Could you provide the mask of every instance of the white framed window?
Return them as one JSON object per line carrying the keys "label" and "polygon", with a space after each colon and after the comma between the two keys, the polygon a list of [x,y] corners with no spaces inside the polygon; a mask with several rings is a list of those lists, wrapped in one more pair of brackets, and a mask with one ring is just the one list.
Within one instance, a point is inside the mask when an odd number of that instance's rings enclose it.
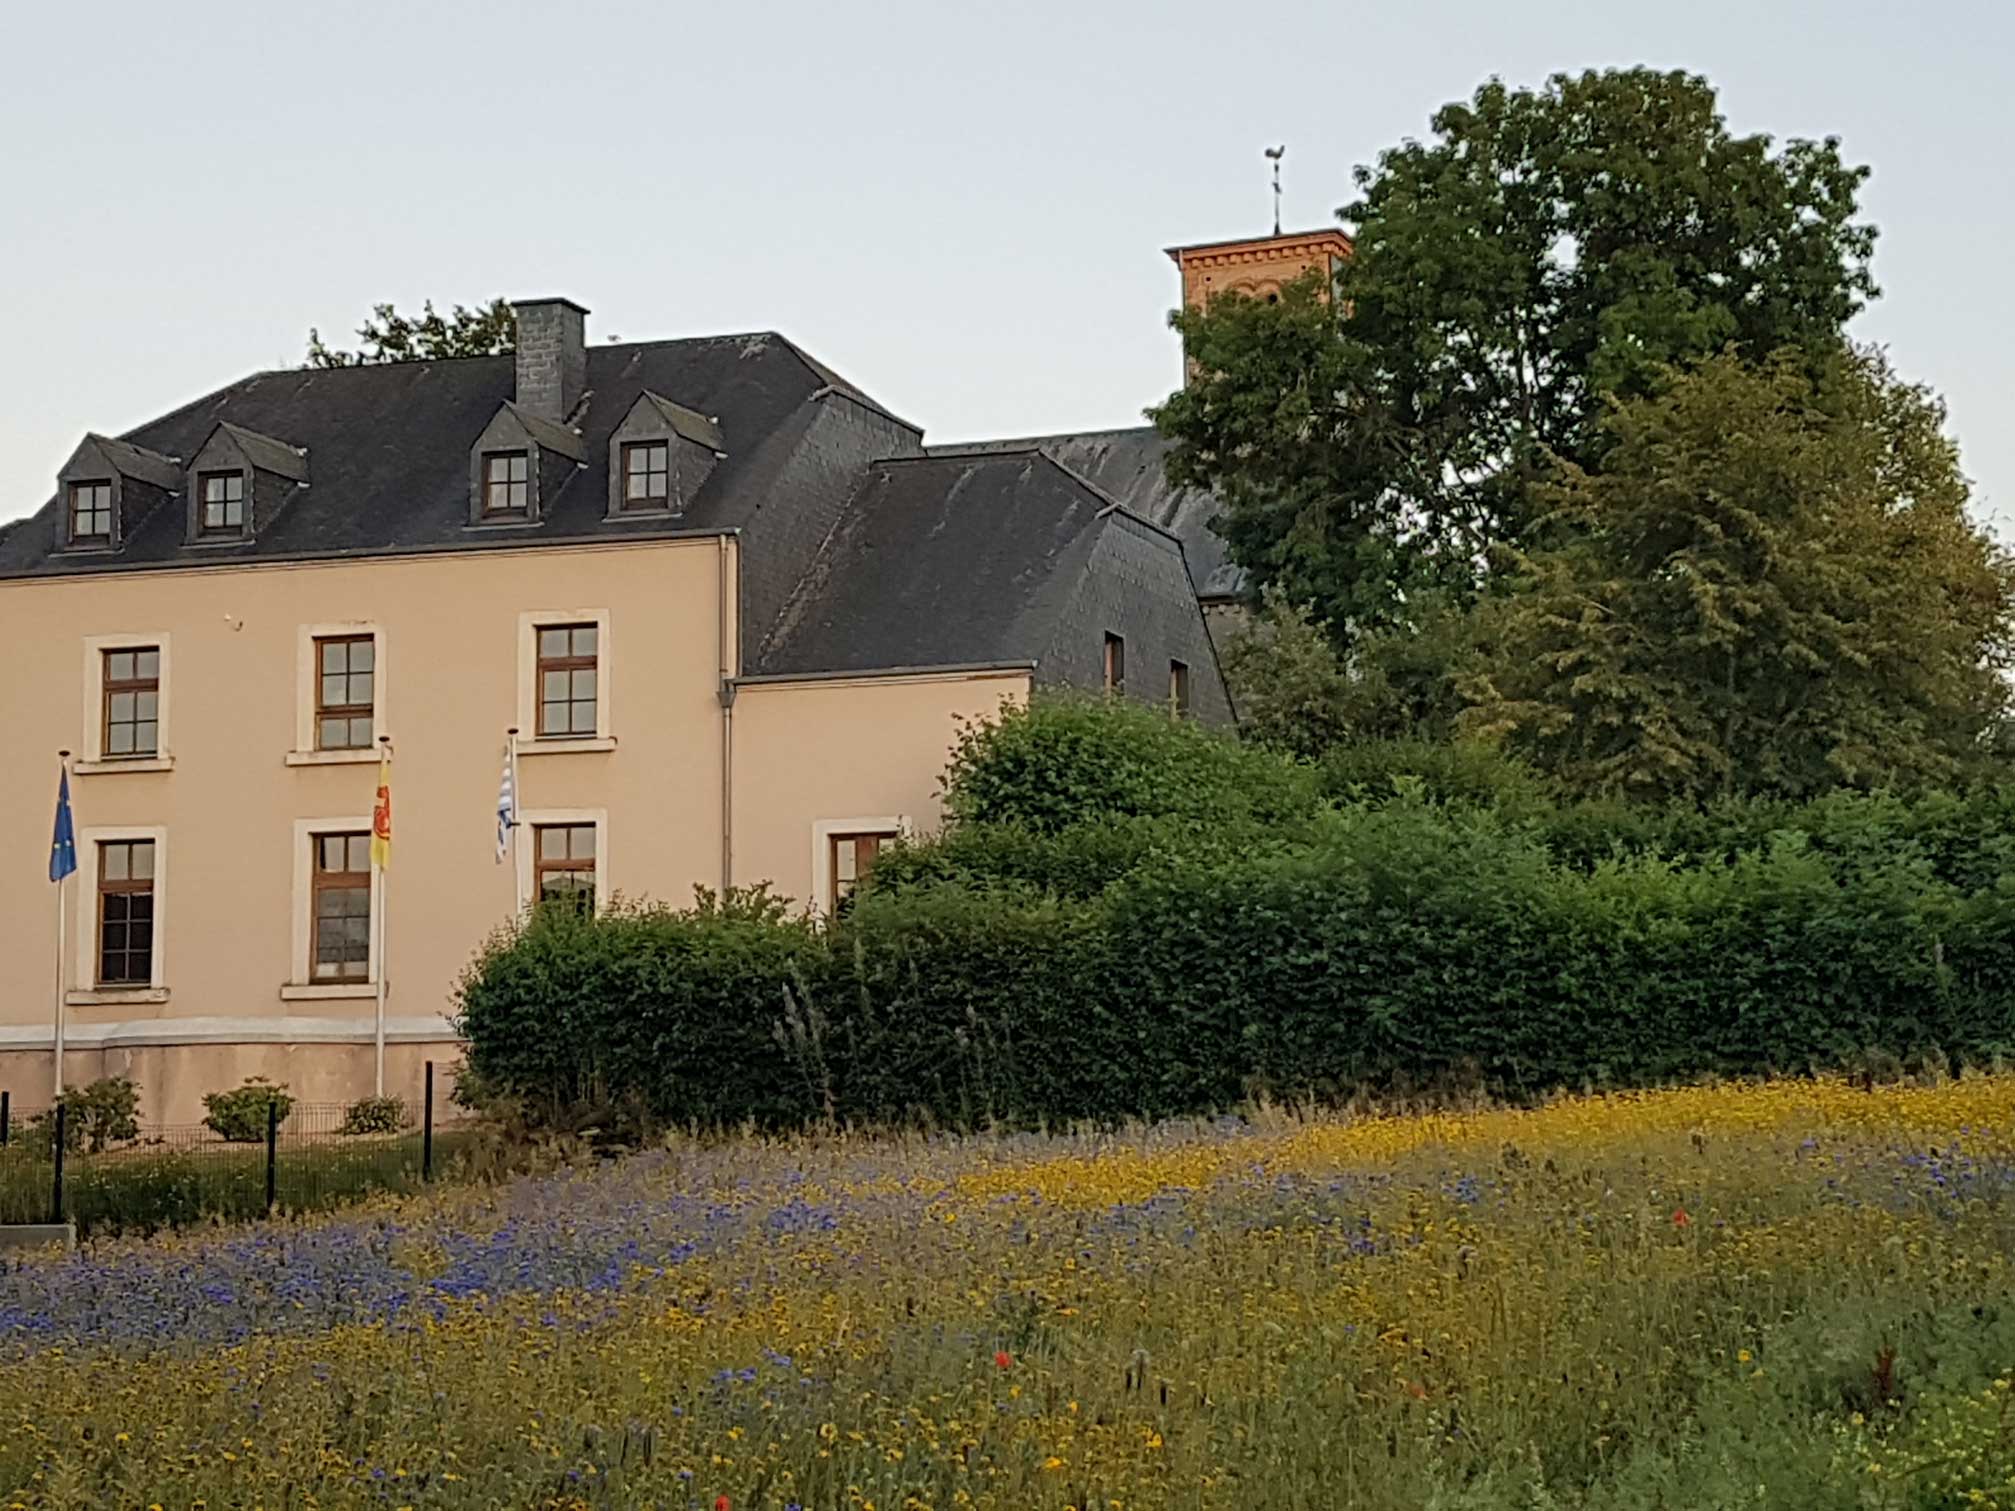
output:
{"label": "white framed window", "polygon": [[167,829],[158,826],[94,826],[77,831],[78,884],[76,891],[75,956],[65,1000],[71,1005],[167,1001],[166,926],[168,895]]}
{"label": "white framed window", "polygon": [[520,731],[519,755],[608,750],[616,748],[611,713],[612,653],[609,611],[605,608],[531,611],[519,615],[517,669],[517,726]]}
{"label": "white framed window", "polygon": [[289,1000],[374,996],[380,969],[378,915],[381,904],[377,873],[369,865],[370,815],[295,819],[293,845],[291,976],[279,994]]}
{"label": "white framed window", "polygon": [[382,626],[368,621],[338,621],[300,625],[297,636],[296,728],[293,748],[285,758],[289,765],[363,764],[377,760],[377,737],[391,732],[387,717],[387,636]]}
{"label": "white framed window", "polygon": [[83,637],[84,724],[80,759],[73,769],[78,775],[173,770],[171,735],[170,636],[164,631]]}
{"label": "white framed window", "polygon": [[591,896],[596,912],[605,908],[610,898],[607,809],[549,809],[521,811],[514,845],[519,893],[530,907],[544,901]]}
{"label": "white framed window", "polygon": [[910,833],[910,820],[907,815],[886,815],[815,821],[812,834],[812,895],[808,906],[816,916],[830,918],[872,869],[874,859],[886,845]]}

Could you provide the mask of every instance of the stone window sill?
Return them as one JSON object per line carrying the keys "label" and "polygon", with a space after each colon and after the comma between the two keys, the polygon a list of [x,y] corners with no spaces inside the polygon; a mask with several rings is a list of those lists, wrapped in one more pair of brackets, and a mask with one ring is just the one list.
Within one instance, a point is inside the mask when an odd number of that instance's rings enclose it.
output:
{"label": "stone window sill", "polygon": [[93,990],[70,990],[65,995],[65,1005],[74,1007],[155,1004],[167,1003],[170,999],[170,989],[166,987],[134,987],[130,988],[101,988]]}
{"label": "stone window sill", "polygon": [[309,1001],[375,998],[377,991],[375,982],[350,982],[307,984],[285,984],[280,987],[279,995],[282,1001]]}
{"label": "stone window sill", "polygon": [[285,764],[290,767],[300,767],[365,764],[376,762],[379,758],[379,752],[373,748],[336,750],[290,751],[285,755]]}
{"label": "stone window sill", "polygon": [[524,741],[517,746],[517,753],[520,757],[531,756],[615,751],[618,741],[613,735],[592,738],[549,738]]}
{"label": "stone window sill", "polygon": [[172,756],[162,755],[148,758],[119,758],[79,761],[71,767],[73,774],[81,776],[122,773],[159,773],[173,771],[175,762]]}

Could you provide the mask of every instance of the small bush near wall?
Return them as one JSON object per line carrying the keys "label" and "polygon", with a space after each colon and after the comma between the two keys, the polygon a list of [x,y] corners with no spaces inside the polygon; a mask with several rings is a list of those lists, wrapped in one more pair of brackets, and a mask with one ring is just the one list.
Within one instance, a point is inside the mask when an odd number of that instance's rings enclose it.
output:
{"label": "small bush near wall", "polygon": [[339,1134],[355,1136],[398,1132],[408,1124],[405,1103],[397,1097],[381,1096],[363,1098],[347,1107],[341,1124],[338,1129]]}
{"label": "small bush near wall", "polygon": [[294,1099],[284,1085],[275,1085],[263,1077],[252,1077],[234,1091],[206,1094],[203,1099],[206,1112],[205,1125],[228,1142],[249,1143],[266,1139],[272,1109],[277,1109],[277,1120],[283,1124],[293,1108]]}
{"label": "small bush near wall", "polygon": [[[103,1078],[86,1086],[69,1088],[59,1099],[65,1110],[64,1135],[65,1151],[99,1153],[115,1145],[129,1143],[139,1137],[139,1088],[128,1078]],[[54,1140],[56,1113],[53,1107],[31,1118],[26,1137],[45,1151]]]}

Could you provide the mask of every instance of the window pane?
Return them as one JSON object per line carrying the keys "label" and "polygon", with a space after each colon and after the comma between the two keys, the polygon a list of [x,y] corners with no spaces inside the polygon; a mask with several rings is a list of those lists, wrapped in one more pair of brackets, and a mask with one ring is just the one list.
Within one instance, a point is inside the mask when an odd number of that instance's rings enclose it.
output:
{"label": "window pane", "polygon": [[132,741],[133,753],[137,755],[149,755],[156,754],[158,750],[158,725],[150,721],[141,721],[133,726]]}
{"label": "window pane", "polygon": [[370,868],[370,836],[366,834],[357,834],[348,837],[347,870],[352,873],[368,872]]}
{"label": "window pane", "polygon": [[343,869],[342,860],[344,849],[344,839],[340,836],[323,836],[317,842],[319,854],[318,867],[325,872],[336,872]]}
{"label": "window pane", "polygon": [[564,700],[568,695],[569,674],[563,671],[549,671],[542,674],[541,681],[541,696],[543,701],[553,701]]}
{"label": "window pane", "polygon": [[135,694],[128,692],[116,692],[110,695],[108,702],[108,716],[113,723],[130,723],[135,717]]}
{"label": "window pane", "polygon": [[129,755],[133,753],[134,741],[134,727],[130,724],[115,723],[107,730],[107,745],[108,755]]}
{"label": "window pane", "polygon": [[627,478],[627,497],[632,500],[644,498],[648,496],[645,476],[633,471]]}
{"label": "window pane", "polygon": [[142,721],[152,721],[158,717],[158,692],[146,691],[135,694],[133,704],[135,717]]}
{"label": "window pane", "polygon": [[577,701],[594,702],[596,695],[597,671],[592,668],[577,669],[571,673],[571,697]]}
{"label": "window pane", "polygon": [[597,627],[590,625],[575,628],[572,632],[572,655],[580,657],[593,657],[597,652]]}
{"label": "window pane", "polygon": [[370,673],[374,668],[375,643],[369,639],[360,639],[350,643],[348,647],[349,669],[354,673]]}
{"label": "window pane", "polygon": [[555,659],[566,656],[568,639],[566,630],[562,628],[550,628],[539,631],[539,655],[541,659]]}
{"label": "window pane", "polygon": [[546,734],[563,734],[570,733],[570,704],[548,702],[541,705],[540,720],[540,732]]}
{"label": "window pane", "polygon": [[596,855],[596,828],[592,825],[581,825],[572,827],[570,843],[571,856],[575,859],[593,860]]}
{"label": "window pane", "polygon": [[142,680],[158,681],[159,671],[159,649],[145,649],[135,653],[134,663],[137,676]]}
{"label": "window pane", "polygon": [[106,656],[106,679],[112,681],[131,681],[134,675],[135,655],[131,652],[109,652]]}
{"label": "window pane", "polygon": [[338,707],[347,704],[347,678],[341,675],[324,675],[321,680],[320,697],[321,707]]}
{"label": "window pane", "polygon": [[103,878],[109,881],[125,881],[128,876],[128,858],[127,847],[122,844],[107,843],[101,847]]}
{"label": "window pane", "polygon": [[154,844],[150,841],[136,842],[130,846],[131,858],[130,872],[135,880],[151,880],[154,874]]}
{"label": "window pane", "polygon": [[368,748],[374,741],[374,719],[370,716],[354,716],[349,723],[349,735],[348,744],[350,748]]}

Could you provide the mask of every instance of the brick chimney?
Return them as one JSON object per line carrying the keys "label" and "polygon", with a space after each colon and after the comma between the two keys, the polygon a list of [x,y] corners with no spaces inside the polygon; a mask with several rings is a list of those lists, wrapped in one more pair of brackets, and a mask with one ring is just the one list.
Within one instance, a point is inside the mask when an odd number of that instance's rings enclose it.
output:
{"label": "brick chimney", "polygon": [[589,311],[571,300],[559,298],[513,302],[516,323],[516,349],[515,402],[522,410],[555,423],[565,423],[579,401],[585,385],[585,319]]}

